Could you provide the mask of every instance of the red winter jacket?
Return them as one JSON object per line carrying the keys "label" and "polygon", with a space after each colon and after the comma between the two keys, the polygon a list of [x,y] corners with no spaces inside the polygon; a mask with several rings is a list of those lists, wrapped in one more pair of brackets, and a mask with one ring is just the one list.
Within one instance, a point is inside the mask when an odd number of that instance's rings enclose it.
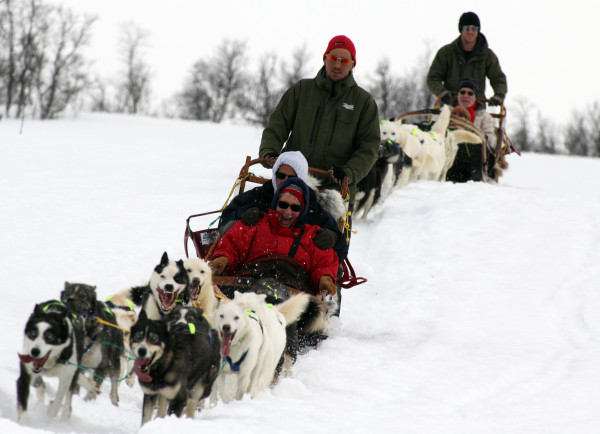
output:
{"label": "red winter jacket", "polygon": [[[226,270],[226,274],[235,274],[237,268],[247,264],[258,258],[273,256],[287,256],[291,248],[295,237],[300,234],[301,228],[284,228],[280,225],[278,213],[274,209],[269,209],[268,214],[262,217],[256,225],[249,227],[239,220],[227,231],[217,246],[212,257],[215,258],[221,256],[227,257],[229,264]],[[304,229],[299,246],[293,259],[305,269],[310,274],[310,286],[317,293],[320,278],[325,275],[331,276],[335,284],[338,267],[338,257],[333,249],[322,250],[316,247],[312,241],[319,226],[304,224]]]}

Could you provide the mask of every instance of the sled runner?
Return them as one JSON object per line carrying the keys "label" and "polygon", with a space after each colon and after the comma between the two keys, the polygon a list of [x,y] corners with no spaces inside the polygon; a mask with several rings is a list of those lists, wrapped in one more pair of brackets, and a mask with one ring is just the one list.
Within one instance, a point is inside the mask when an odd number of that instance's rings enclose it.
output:
{"label": "sled runner", "polygon": [[[504,124],[506,116],[506,108],[501,103],[498,113],[488,113],[498,122],[495,128],[496,140],[496,148],[492,150],[486,146],[486,138],[484,133],[470,121],[468,112],[463,107],[453,107],[449,129],[461,128],[478,135],[482,140],[483,144],[473,144],[459,143],[453,166],[449,169],[446,177],[447,181],[456,182],[497,180],[497,168],[506,168],[507,164],[504,156],[514,152],[521,156],[519,151],[515,148],[505,131]],[[431,116],[440,114],[440,101],[438,100],[433,109],[427,109],[408,112],[397,116],[392,120],[401,121],[411,118],[411,123],[415,123],[424,131],[429,131],[433,123]],[[477,101],[488,103],[488,99],[482,98]]]}
{"label": "sled runner", "polygon": [[[237,194],[243,193],[246,189],[248,183],[258,184],[260,185],[271,181],[271,179],[256,175],[250,171],[251,167],[266,162],[263,158],[252,159],[247,155],[245,163],[236,179],[229,197],[221,209],[192,215],[187,218],[184,239],[184,248],[186,257],[189,257],[188,245],[190,241],[194,247],[196,256],[206,261],[210,260],[221,235],[217,227],[212,227],[217,221],[237,188]],[[349,288],[366,282],[365,278],[356,276],[355,272],[347,257],[340,265],[342,273],[338,278],[338,288]],[[231,287],[237,286],[241,288],[251,286],[255,283],[253,276],[214,276],[213,280],[216,285],[222,284]],[[333,178],[332,174],[328,171],[309,167],[309,173],[317,177]],[[346,209],[348,209],[348,181],[346,177],[341,184],[341,193]],[[347,219],[348,212],[346,212],[346,218],[340,218],[339,227],[343,237],[348,229]],[[192,221],[196,227],[200,220],[212,220],[207,227],[197,230],[192,229]]]}

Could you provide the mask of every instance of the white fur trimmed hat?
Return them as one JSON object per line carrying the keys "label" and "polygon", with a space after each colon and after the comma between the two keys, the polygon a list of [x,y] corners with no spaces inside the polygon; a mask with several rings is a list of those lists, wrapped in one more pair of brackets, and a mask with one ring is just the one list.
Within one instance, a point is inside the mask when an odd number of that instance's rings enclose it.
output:
{"label": "white fur trimmed hat", "polygon": [[293,168],[296,173],[296,176],[305,182],[307,181],[308,173],[308,164],[306,159],[303,154],[299,151],[289,151],[281,154],[277,159],[273,167],[272,178],[272,182],[275,190],[277,189],[276,178],[276,173],[281,165],[285,164]]}

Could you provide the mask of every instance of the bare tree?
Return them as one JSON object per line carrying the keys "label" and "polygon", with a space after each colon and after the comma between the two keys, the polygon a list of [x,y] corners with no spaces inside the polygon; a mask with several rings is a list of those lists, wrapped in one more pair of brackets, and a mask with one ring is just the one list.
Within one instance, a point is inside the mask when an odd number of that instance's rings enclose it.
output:
{"label": "bare tree", "polygon": [[66,108],[73,98],[83,90],[89,81],[85,68],[86,63],[81,53],[82,48],[88,44],[92,25],[97,18],[89,16],[81,20],[70,11],[59,7],[52,10],[46,17],[46,22],[50,23],[48,31],[44,39],[44,45],[43,56],[40,62],[40,68],[36,71],[35,80],[41,119],[51,119]]}
{"label": "bare tree", "polygon": [[40,66],[43,55],[42,40],[47,32],[48,27],[43,17],[49,12],[49,7],[44,6],[37,0],[31,0],[26,3],[6,0],[6,31],[2,33],[6,35],[5,44],[7,51],[5,66],[6,73],[4,77],[5,101],[5,115],[10,115],[13,104],[17,104],[16,117],[21,116],[25,109],[26,105],[31,103],[31,96],[35,75]]}
{"label": "bare tree", "polygon": [[246,91],[238,97],[236,103],[238,111],[242,114],[243,118],[253,124],[266,127],[269,118],[283,94],[284,90],[277,86],[275,82],[276,81],[275,72],[278,61],[277,55],[272,54],[267,54],[261,60],[259,66],[258,76],[248,80],[249,84],[245,87]]}
{"label": "bare tree", "polygon": [[387,118],[394,117],[399,114],[400,96],[400,79],[393,76],[390,70],[391,66],[390,62],[388,58],[383,58],[377,65],[375,72],[375,79],[372,80],[369,88],[370,92],[378,105],[379,113],[381,118]]}
{"label": "bare tree", "polygon": [[121,99],[119,106],[120,111],[126,112],[134,114],[140,112],[147,104],[150,97],[151,73],[151,69],[144,57],[147,41],[149,33],[130,22],[123,25],[120,46],[120,51],[123,59],[124,67],[124,77],[119,85]]}
{"label": "bare tree", "polygon": [[588,121],[589,133],[589,155],[595,157],[600,157],[600,102],[596,101],[591,105],[587,111],[588,115],[587,117]]}
{"label": "bare tree", "polygon": [[426,51],[417,64],[403,76],[394,76],[391,71],[391,61],[387,58],[382,59],[378,64],[375,73],[375,79],[371,81],[370,91],[377,102],[381,118],[391,118],[406,112],[428,108],[433,106],[435,99],[427,87],[426,82],[426,76],[429,64],[430,51]]}
{"label": "bare tree", "polygon": [[90,105],[90,109],[95,112],[111,112],[114,108],[111,102],[109,95],[109,90],[107,84],[103,80],[98,77],[94,77],[91,81],[88,90],[88,94],[91,101]]}
{"label": "bare tree", "polygon": [[556,127],[552,122],[547,119],[543,118],[540,113],[538,116],[538,132],[534,144],[534,148],[535,152],[538,152],[550,154],[555,154],[558,150],[558,136]]}
{"label": "bare tree", "polygon": [[588,152],[587,145],[587,132],[583,116],[578,113],[575,113],[570,124],[567,125],[564,142],[565,142],[565,147],[570,154],[582,156],[586,156]]}
{"label": "bare tree", "polygon": [[422,55],[418,60],[413,73],[416,84],[415,88],[414,109],[433,107],[436,97],[432,94],[427,85],[427,76],[433,55],[433,47],[431,43],[428,43]]}
{"label": "bare tree", "polygon": [[7,115],[11,115],[11,110],[16,104],[16,110],[14,114],[18,117],[23,115],[27,106],[33,107],[42,119],[52,118],[66,107],[69,103],[83,88],[85,82],[84,63],[81,53],[83,46],[87,43],[92,24],[95,18],[86,18],[82,20],[71,12],[59,7],[42,4],[40,0],[32,0],[17,2],[5,0],[5,8],[0,19],[4,25],[0,31],[0,37],[6,50],[6,55],[1,64],[4,108]]}
{"label": "bare tree", "polygon": [[517,119],[517,125],[515,129],[511,129],[510,136],[516,147],[522,151],[528,152],[533,150],[535,146],[530,134],[531,128],[530,114],[532,110],[532,107],[530,103],[523,99],[518,99],[517,104],[516,115],[511,117],[511,119]]}
{"label": "bare tree", "polygon": [[291,63],[281,62],[280,71],[281,79],[284,89],[286,89],[290,87],[298,81],[309,76],[307,69],[308,52],[307,49],[306,44],[294,49],[291,55]]}
{"label": "bare tree", "polygon": [[566,127],[564,143],[566,148],[571,154],[583,156],[592,156],[596,157],[600,156],[600,115],[597,110],[600,110],[600,102],[594,102],[591,106],[586,109],[585,114],[575,111],[573,114],[571,122]]}
{"label": "bare tree", "polygon": [[214,102],[210,92],[209,85],[206,78],[210,72],[210,66],[207,62],[199,61],[192,66],[192,70],[188,79],[184,86],[184,90],[177,96],[177,104],[179,108],[179,116],[185,119],[206,120],[211,120],[211,113],[213,109]]}
{"label": "bare tree", "polygon": [[238,100],[245,87],[247,78],[244,71],[245,65],[245,42],[224,40],[217,49],[214,56],[206,60],[201,60],[195,63],[192,69],[191,74],[178,98],[181,116],[185,118],[200,119],[207,119],[219,123],[228,115],[234,116],[234,101]]}

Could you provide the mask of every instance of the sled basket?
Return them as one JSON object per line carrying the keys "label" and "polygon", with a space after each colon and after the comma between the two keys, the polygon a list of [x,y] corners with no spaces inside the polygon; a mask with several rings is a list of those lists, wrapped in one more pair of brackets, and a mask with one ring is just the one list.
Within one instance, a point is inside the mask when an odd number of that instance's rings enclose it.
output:
{"label": "sled basket", "polygon": [[[198,230],[194,230],[191,224],[192,220],[202,218],[213,214],[219,215],[226,206],[228,201],[221,210],[211,211],[192,215],[187,218],[184,239],[184,248],[186,257],[190,256],[188,245],[190,240],[194,247],[196,256],[205,261],[209,261],[221,235],[218,229],[210,227]],[[257,164],[262,164],[265,160],[261,158],[252,160],[248,155],[245,165],[242,168],[236,182],[240,184],[238,194],[243,193],[248,182],[258,184],[262,184],[270,180],[270,179],[255,175],[249,171],[251,166]],[[342,273],[338,278],[338,284],[343,288],[348,288],[365,283],[368,279],[361,277],[357,277],[355,272],[347,257],[340,265]],[[327,171],[313,168],[309,168],[309,173],[327,177],[332,175]],[[348,188],[348,181],[346,177],[342,183],[341,190],[342,197],[347,194]],[[340,229],[343,234],[345,221],[339,221]]]}
{"label": "sled basket", "polygon": [[213,211],[189,216],[186,221],[186,227],[184,237],[184,248],[186,257],[189,257],[188,246],[188,240],[191,240],[196,252],[196,256],[204,260],[210,256],[220,237],[218,228],[209,228],[196,231],[193,231],[190,224],[190,220],[194,218],[201,217],[212,214],[220,213],[222,211],[219,210]]}

